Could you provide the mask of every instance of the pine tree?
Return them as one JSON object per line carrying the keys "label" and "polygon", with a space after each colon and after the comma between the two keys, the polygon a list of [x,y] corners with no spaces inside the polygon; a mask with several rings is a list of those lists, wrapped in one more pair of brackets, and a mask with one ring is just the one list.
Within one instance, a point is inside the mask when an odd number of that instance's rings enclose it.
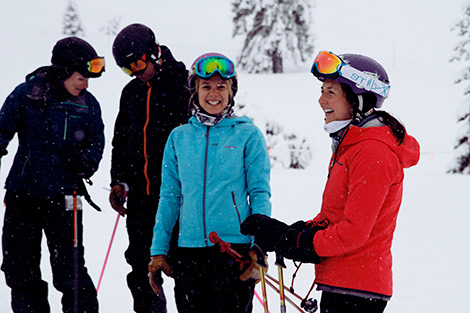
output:
{"label": "pine tree", "polygon": [[289,132],[284,129],[283,125],[275,121],[266,119],[260,110],[257,109],[255,105],[242,103],[237,102],[235,110],[237,115],[248,116],[259,128],[265,136],[266,141],[269,153],[271,168],[300,169],[304,169],[308,167],[312,160],[311,142],[305,137],[296,135],[295,133]]}
{"label": "pine tree", "polygon": [[107,21],[107,23],[99,30],[102,32],[106,35],[114,38],[118,33],[121,27],[120,25],[121,23],[122,18],[121,16],[117,16]]}
{"label": "pine tree", "polygon": [[[454,163],[452,167],[448,172],[453,173],[457,173],[470,174],[470,103],[468,95],[470,94],[470,85],[464,89],[464,96],[468,96],[466,100],[462,105],[458,113],[458,124],[461,125],[456,145],[455,144],[456,155]],[[452,28],[458,32],[457,35],[462,38],[461,40],[454,49],[455,55],[451,58],[450,62],[458,61],[465,62],[467,65],[461,72],[455,83],[457,84],[470,81],[470,65],[468,65],[470,59],[470,4],[464,8],[464,17]]]}
{"label": "pine tree", "polygon": [[84,31],[81,25],[81,20],[80,20],[76,6],[73,0],[69,0],[66,9],[63,20],[63,34],[69,36],[85,37],[84,36]]}
{"label": "pine tree", "polygon": [[313,54],[313,37],[311,30],[310,12],[312,7],[311,0],[232,0],[233,21],[234,25],[233,37],[238,36],[245,36],[243,48],[238,58],[238,65],[250,73],[261,73],[266,72],[283,73],[283,60],[287,58],[292,59],[295,63],[304,62]]}

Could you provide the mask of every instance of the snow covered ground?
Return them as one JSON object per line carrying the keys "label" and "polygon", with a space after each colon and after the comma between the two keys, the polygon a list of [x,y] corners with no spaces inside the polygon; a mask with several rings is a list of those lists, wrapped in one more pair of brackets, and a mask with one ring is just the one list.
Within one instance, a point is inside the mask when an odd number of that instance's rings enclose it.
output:
{"label": "snow covered ground", "polygon": [[[462,66],[448,63],[458,39],[449,29],[461,18],[463,1],[430,1],[317,0],[313,14],[316,51],[326,49],[339,53],[349,52],[364,53],[377,59],[388,70],[392,85],[390,96],[383,108],[399,117],[421,144],[422,154],[418,166],[406,171],[405,190],[393,246],[394,262],[394,295],[385,312],[390,313],[422,312],[433,313],[458,313],[468,311],[467,299],[470,292],[470,251],[468,222],[470,218],[470,176],[445,174],[453,156],[452,148],[457,134],[456,113],[464,100],[462,87],[452,84]],[[160,42],[169,46],[176,57],[189,66],[195,57],[206,51],[219,51],[235,59],[241,44],[240,40],[231,38],[230,8],[229,1],[211,0],[179,0],[175,1],[147,0],[136,2],[105,0],[101,1],[81,0],[77,3],[87,38],[108,61],[107,71],[101,79],[91,80],[89,89],[101,102],[106,129],[107,146],[100,170],[93,176],[94,186],[89,188],[92,197],[104,210],[101,214],[85,205],[85,244],[87,265],[94,282],[98,281],[117,215],[107,203],[108,193],[111,137],[121,88],[129,79],[115,66],[111,51],[112,39],[99,31],[111,19],[120,15],[122,26],[135,22],[147,24],[154,29]],[[284,75],[253,75],[239,73],[240,91],[236,101],[252,106],[254,111],[266,118],[283,124],[286,129],[308,137],[312,144],[313,158],[311,166],[305,170],[288,170],[277,168],[272,171],[273,216],[288,222],[310,218],[318,212],[330,153],[330,141],[322,130],[323,114],[317,103],[320,85],[309,73],[310,61],[306,65],[290,66]],[[41,65],[49,64],[52,46],[59,39],[65,5],[63,0],[29,1],[4,1],[0,2],[0,39],[3,74],[0,79],[1,103],[25,75]],[[99,291],[101,312],[132,312],[132,300],[124,279],[129,269],[123,257],[127,239],[124,220],[119,218],[118,227],[105,273]],[[313,279],[313,266],[304,264],[295,281],[296,292],[303,296],[308,290]],[[0,312],[11,312],[9,290],[0,272]],[[10,153],[1,160],[0,180],[2,185],[14,155],[16,142],[9,146]],[[54,312],[60,312],[60,296],[50,283],[50,302]],[[43,246],[43,278],[51,283],[47,249]],[[170,312],[176,312],[172,294],[172,281],[168,278],[165,284]],[[278,296],[268,288],[270,312],[279,312]],[[284,279],[289,287],[293,265],[289,263]],[[269,274],[277,276],[272,255]],[[255,298],[254,312],[262,312],[262,307]],[[0,227],[3,222],[4,209],[0,207]],[[296,312],[291,306],[288,312]]]}

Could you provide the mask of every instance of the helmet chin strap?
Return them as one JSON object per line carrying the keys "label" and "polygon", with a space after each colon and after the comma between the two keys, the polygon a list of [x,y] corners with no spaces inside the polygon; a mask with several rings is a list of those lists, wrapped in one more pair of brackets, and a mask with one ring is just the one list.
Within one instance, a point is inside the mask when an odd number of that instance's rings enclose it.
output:
{"label": "helmet chin strap", "polygon": [[358,95],[358,112],[362,112],[364,104],[363,106],[363,99],[362,95]]}
{"label": "helmet chin strap", "polygon": [[352,124],[354,125],[358,125],[363,119],[367,117],[374,112],[374,109],[373,108],[369,110],[366,112],[364,112],[364,99],[362,94],[358,95],[357,96],[358,101],[357,110],[354,115]]}

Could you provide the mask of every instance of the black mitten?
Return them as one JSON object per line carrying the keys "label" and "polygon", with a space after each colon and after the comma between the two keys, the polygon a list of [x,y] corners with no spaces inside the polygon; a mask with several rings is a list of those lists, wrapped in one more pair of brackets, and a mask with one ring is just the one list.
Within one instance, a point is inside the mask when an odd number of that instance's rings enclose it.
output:
{"label": "black mitten", "polygon": [[[317,231],[324,229],[329,225],[328,220],[325,220],[318,223],[312,224],[306,224],[302,221],[293,224],[280,241],[276,250],[281,255],[286,258],[305,263],[313,263],[318,264],[321,260],[314,249],[313,239]],[[313,225],[313,226],[306,228],[302,225]],[[298,227],[291,227],[295,225]]]}
{"label": "black mitten", "polygon": [[289,228],[289,226],[282,222],[264,215],[258,214],[254,214],[245,219],[245,220],[241,225],[241,233],[245,235],[250,235],[254,236],[255,240],[255,244],[261,249],[264,254],[275,250],[275,247]]}

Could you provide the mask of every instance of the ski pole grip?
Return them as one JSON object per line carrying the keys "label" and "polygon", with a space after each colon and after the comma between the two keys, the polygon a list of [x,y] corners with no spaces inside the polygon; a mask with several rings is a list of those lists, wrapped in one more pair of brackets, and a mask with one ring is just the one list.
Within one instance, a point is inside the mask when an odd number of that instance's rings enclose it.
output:
{"label": "ski pole grip", "polygon": [[265,268],[269,267],[268,266],[266,262],[265,254],[263,252],[256,243],[255,243],[252,248],[255,252],[256,253],[257,261],[256,262],[258,266]]}
{"label": "ski pole grip", "polygon": [[215,244],[219,243],[220,239],[220,238],[216,232],[214,231],[213,231],[209,233],[209,239],[211,243]]}
{"label": "ski pole grip", "polygon": [[283,268],[287,268],[286,267],[284,260],[284,257],[278,253],[276,251],[276,258],[275,265],[279,266]]}

